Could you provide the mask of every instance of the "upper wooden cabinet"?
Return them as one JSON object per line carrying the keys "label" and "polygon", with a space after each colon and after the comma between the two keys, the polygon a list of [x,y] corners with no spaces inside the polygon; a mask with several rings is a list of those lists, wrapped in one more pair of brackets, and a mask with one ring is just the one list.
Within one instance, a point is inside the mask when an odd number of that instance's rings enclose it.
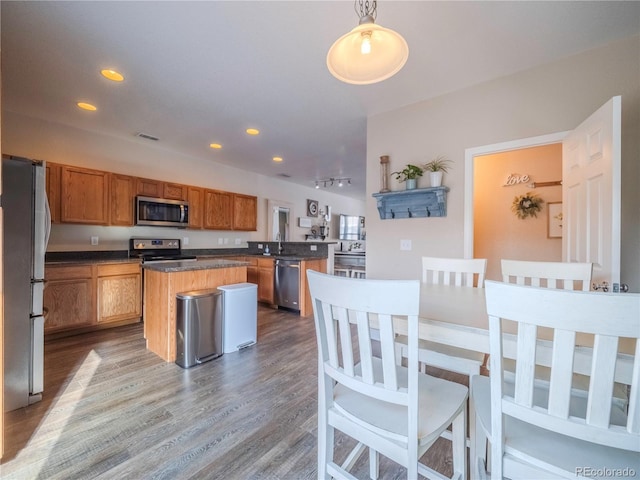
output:
{"label": "upper wooden cabinet", "polygon": [[57,164],[46,162],[46,190],[47,198],[49,203],[51,219],[52,223],[60,223],[60,186],[61,166]]}
{"label": "upper wooden cabinet", "polygon": [[136,189],[136,195],[158,198],[161,198],[163,195],[163,188],[164,182],[157,180],[148,179],[142,178],[137,178]]}
{"label": "upper wooden cabinet", "polygon": [[136,178],[128,176],[116,174],[111,174],[110,207],[110,225],[134,226],[134,202],[136,183]]}
{"label": "upper wooden cabinet", "polygon": [[233,215],[233,230],[257,231],[257,197],[253,196],[238,194],[234,194]]}
{"label": "upper wooden cabinet", "polygon": [[68,166],[61,166],[61,221],[71,223],[81,223],[106,225],[109,221],[109,210],[108,206],[109,194],[109,173],[100,171]]}
{"label": "upper wooden cabinet", "polygon": [[203,218],[204,222],[203,224],[205,229],[226,230],[231,230],[233,223],[233,193],[206,189],[204,194],[205,200],[205,210]]}
{"label": "upper wooden cabinet", "polygon": [[189,228],[197,229],[201,229],[203,226],[204,195],[204,191],[202,188],[194,187],[188,187],[188,197],[187,199],[189,203]]}
{"label": "upper wooden cabinet", "polygon": [[163,182],[163,193],[162,198],[177,200],[186,201],[188,198],[188,188],[186,185],[171,183]]}
{"label": "upper wooden cabinet", "polygon": [[199,229],[250,231],[257,231],[257,197],[242,194],[125,175],[50,163],[46,163],[46,189],[51,211],[52,222],[79,223],[101,225],[135,226],[135,196],[142,196],[185,201],[189,202],[189,221],[188,228]]}

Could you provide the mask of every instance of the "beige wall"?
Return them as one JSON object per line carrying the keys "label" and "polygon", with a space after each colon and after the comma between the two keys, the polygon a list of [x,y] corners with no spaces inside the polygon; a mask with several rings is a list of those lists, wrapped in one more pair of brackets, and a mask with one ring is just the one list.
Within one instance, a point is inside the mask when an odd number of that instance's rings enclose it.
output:
{"label": "beige wall", "polygon": [[[297,228],[297,217],[306,216],[306,199],[318,200],[320,206],[331,205],[333,213],[347,213],[355,215],[364,215],[364,202],[332,193],[323,189],[308,188],[271,177],[260,175],[163,149],[144,140],[134,137],[127,139],[98,134],[10,112],[5,112],[2,126],[3,152],[65,164],[218,189],[258,196],[258,232],[233,232],[202,230],[184,230],[160,227],[113,227],[70,225],[53,225],[48,251],[107,250],[119,250],[128,248],[128,239],[133,236],[172,238],[189,237],[189,248],[215,248],[236,247],[236,238],[240,241],[240,247],[246,247],[246,241],[258,241],[267,239],[267,199],[273,199],[294,204],[294,225],[291,241],[303,241],[308,229]],[[96,247],[90,245],[90,236],[98,236],[100,244]],[[223,245],[219,245],[219,239],[223,240]]]}
{"label": "beige wall", "polygon": [[[640,291],[640,200],[637,186],[640,179],[639,155],[640,151],[640,36],[636,35],[621,41],[549,64],[369,118],[367,136],[367,270],[369,276],[383,278],[419,278],[420,256],[463,256],[463,238],[465,182],[464,149],[570,130],[615,95],[622,95],[622,280],[628,283],[632,291]],[[447,217],[392,220],[380,220],[371,194],[379,190],[379,155],[390,155],[391,171],[397,170],[407,163],[424,162],[436,155],[445,154],[454,161],[453,169],[444,177],[444,182],[451,190],[448,195]],[[402,238],[412,241],[412,251],[399,251]],[[402,188],[395,181],[391,180],[392,189]]]}
{"label": "beige wall", "polygon": [[[486,279],[501,280],[500,258],[525,260],[562,261],[562,245],[561,238],[548,238],[548,202],[562,202],[562,186],[534,188],[527,186],[532,182],[547,182],[562,179],[562,144],[549,145],[475,157],[474,172],[474,257],[488,259]],[[543,200],[542,209],[536,217],[518,218],[511,209],[514,198],[529,192],[535,194]],[[528,175],[529,181],[505,187],[507,180],[511,174]]]}

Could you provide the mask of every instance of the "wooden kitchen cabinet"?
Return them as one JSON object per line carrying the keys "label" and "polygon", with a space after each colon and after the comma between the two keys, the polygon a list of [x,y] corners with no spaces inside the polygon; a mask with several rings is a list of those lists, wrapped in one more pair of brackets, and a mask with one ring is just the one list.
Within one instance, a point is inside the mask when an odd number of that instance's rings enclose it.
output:
{"label": "wooden kitchen cabinet", "polygon": [[137,178],[129,176],[117,174],[111,174],[110,203],[110,225],[134,226],[134,202],[136,183]]}
{"label": "wooden kitchen cabinet", "polygon": [[142,315],[142,278],[140,265],[135,263],[118,263],[116,264],[97,265],[97,323],[120,322],[127,320],[139,320]]}
{"label": "wooden kitchen cabinet", "polygon": [[137,178],[136,185],[136,195],[157,198],[162,198],[164,191],[164,182],[157,180],[142,178]]}
{"label": "wooden kitchen cabinet", "polygon": [[188,227],[194,229],[201,229],[203,225],[204,197],[204,191],[202,188],[189,186],[188,189],[189,215],[189,222]]}
{"label": "wooden kitchen cabinet", "polygon": [[275,270],[274,263],[274,259],[270,258],[257,258],[257,267],[258,301],[273,304],[275,303],[274,296],[274,276]]}
{"label": "wooden kitchen cabinet", "polygon": [[233,230],[257,231],[257,197],[248,195],[238,194],[233,194]]}
{"label": "wooden kitchen cabinet", "polygon": [[203,219],[203,225],[205,229],[226,230],[231,230],[233,222],[233,193],[222,191],[206,189],[204,192],[205,208]]}
{"label": "wooden kitchen cabinet", "polygon": [[173,183],[163,182],[163,191],[162,198],[176,200],[186,201],[188,198],[188,187],[185,185]]}
{"label": "wooden kitchen cabinet", "polygon": [[109,173],[100,171],[68,166],[61,166],[61,222],[107,225],[109,221]]}
{"label": "wooden kitchen cabinet", "polygon": [[45,270],[46,283],[44,293],[45,321],[45,334],[67,334],[132,323],[139,321],[142,315],[142,289],[141,266],[136,262],[118,262],[114,263],[96,263],[53,265],[46,265]]}
{"label": "wooden kitchen cabinet", "polygon": [[94,269],[92,265],[78,265],[68,266],[54,265],[45,267],[45,274],[46,282],[44,292],[45,326],[45,333],[50,333],[90,326],[96,322],[96,298],[94,286]]}
{"label": "wooden kitchen cabinet", "polygon": [[248,262],[247,269],[247,282],[249,283],[258,284],[258,260],[256,257],[246,256],[242,257],[242,261]]}
{"label": "wooden kitchen cabinet", "polygon": [[306,271],[309,269],[323,273],[327,273],[327,259],[309,259],[301,261],[300,274],[300,288],[299,292],[300,316],[310,316],[313,312],[313,308],[307,280],[307,276]]}
{"label": "wooden kitchen cabinet", "polygon": [[57,164],[46,162],[46,173],[45,177],[46,187],[45,187],[50,209],[51,219],[52,223],[60,223],[60,198],[61,188],[60,184],[61,166]]}

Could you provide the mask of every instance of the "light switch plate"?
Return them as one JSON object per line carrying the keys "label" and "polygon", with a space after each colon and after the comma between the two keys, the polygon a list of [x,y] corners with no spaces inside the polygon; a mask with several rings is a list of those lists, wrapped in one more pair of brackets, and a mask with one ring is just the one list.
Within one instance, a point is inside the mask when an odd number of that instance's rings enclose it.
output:
{"label": "light switch plate", "polygon": [[99,237],[97,236],[91,236],[90,241],[91,245],[95,245],[94,246],[99,244]]}
{"label": "light switch plate", "polygon": [[400,250],[404,251],[408,251],[412,250],[412,241],[409,239],[404,239],[400,241]]}

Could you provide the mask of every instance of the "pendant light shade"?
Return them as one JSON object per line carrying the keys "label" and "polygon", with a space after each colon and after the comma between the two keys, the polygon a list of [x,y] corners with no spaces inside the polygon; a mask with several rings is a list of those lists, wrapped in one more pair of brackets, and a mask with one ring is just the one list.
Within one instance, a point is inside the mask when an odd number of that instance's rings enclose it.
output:
{"label": "pendant light shade", "polygon": [[360,24],[348,33],[344,35],[334,42],[327,55],[327,66],[329,70],[336,78],[347,83],[359,85],[371,84],[382,81],[392,76],[402,68],[408,59],[408,45],[402,36],[393,30],[375,24],[376,2],[364,2],[360,0]]}

